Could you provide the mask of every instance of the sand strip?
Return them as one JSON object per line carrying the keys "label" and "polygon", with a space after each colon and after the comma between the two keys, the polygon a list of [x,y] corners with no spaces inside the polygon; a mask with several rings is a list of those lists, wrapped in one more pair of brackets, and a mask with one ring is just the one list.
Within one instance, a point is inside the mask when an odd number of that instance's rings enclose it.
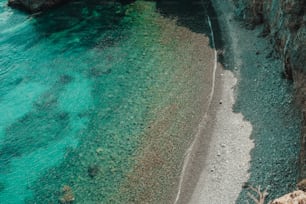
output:
{"label": "sand strip", "polygon": [[[220,84],[216,86],[215,95],[211,103],[209,111],[203,116],[206,122],[205,126],[200,133],[202,135],[194,137],[197,145],[190,147],[192,148],[186,156],[185,161],[188,160],[188,164],[184,164],[184,168],[189,165],[188,171],[183,169],[182,176],[184,181],[179,190],[179,198],[177,197],[175,203],[198,203],[205,204],[234,203],[238,197],[244,182],[248,181],[248,173],[250,158],[251,160],[250,152],[254,145],[250,137],[252,130],[251,124],[247,121],[245,121],[242,115],[233,112],[232,108],[235,101],[234,88],[236,84],[237,80],[232,72],[223,70],[222,65],[218,64],[218,75]],[[228,42],[233,51],[231,60],[233,68],[241,65],[240,53],[244,49],[238,49],[237,38],[236,32],[238,28],[232,25],[225,28],[230,39]],[[223,5],[222,10],[229,11],[221,18],[228,19],[232,19],[230,7],[228,3]],[[196,186],[190,185],[194,180],[198,180]]]}

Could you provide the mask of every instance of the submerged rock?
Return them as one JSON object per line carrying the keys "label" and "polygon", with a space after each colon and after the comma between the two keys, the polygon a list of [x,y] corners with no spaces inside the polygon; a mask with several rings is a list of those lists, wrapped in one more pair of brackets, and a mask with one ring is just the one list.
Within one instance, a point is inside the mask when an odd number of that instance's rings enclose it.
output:
{"label": "submerged rock", "polygon": [[59,202],[62,204],[71,204],[75,201],[75,197],[71,187],[67,185],[64,185],[61,190],[62,194],[63,195],[59,197]]}
{"label": "submerged rock", "polygon": [[98,175],[98,174],[100,170],[99,166],[97,165],[91,165],[90,167],[89,165],[87,172],[88,170],[88,175],[92,178],[93,178]]}
{"label": "submerged rock", "polygon": [[271,37],[270,38],[279,56],[283,59],[284,65],[284,71],[287,78],[290,79],[297,80],[293,73],[300,69],[306,72],[306,68],[304,63],[306,59],[306,0],[289,0],[285,1],[273,0],[234,0],[236,7],[236,14],[242,18],[247,24],[252,25],[263,24],[265,28],[263,36]]}

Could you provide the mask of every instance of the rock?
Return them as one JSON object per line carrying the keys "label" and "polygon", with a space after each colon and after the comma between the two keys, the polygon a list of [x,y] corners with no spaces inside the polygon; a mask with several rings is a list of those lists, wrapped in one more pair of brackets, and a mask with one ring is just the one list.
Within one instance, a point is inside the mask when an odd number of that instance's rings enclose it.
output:
{"label": "rock", "polygon": [[273,203],[270,204],[305,204],[306,202],[306,193],[303,191],[299,190],[285,195],[271,202]]}
{"label": "rock", "polygon": [[100,169],[98,165],[91,165],[90,167],[89,165],[87,172],[88,170],[88,175],[92,178],[93,178],[98,175],[98,174],[100,171]]}
{"label": "rock", "polygon": [[75,197],[71,187],[67,185],[64,185],[61,190],[62,196],[59,197],[59,202],[62,204],[71,204],[75,201]]}
{"label": "rock", "polygon": [[30,0],[32,1],[26,0],[8,0],[8,5],[12,7],[17,8],[31,12],[35,12],[43,10],[54,7],[55,6],[65,2],[69,0]]}
{"label": "rock", "polygon": [[99,155],[100,154],[104,151],[102,147],[100,147],[96,149],[96,153]]}
{"label": "rock", "polygon": [[306,179],[304,179],[298,183],[297,186],[299,190],[306,191]]}

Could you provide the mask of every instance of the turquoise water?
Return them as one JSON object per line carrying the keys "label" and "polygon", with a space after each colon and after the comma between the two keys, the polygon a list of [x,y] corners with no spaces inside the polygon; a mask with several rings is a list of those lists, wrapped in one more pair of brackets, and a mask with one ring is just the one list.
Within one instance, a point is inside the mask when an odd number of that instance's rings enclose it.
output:
{"label": "turquoise water", "polygon": [[[49,169],[61,163],[70,152],[80,144],[99,134],[104,142],[96,147],[115,154],[120,154],[120,160],[116,158],[117,163],[123,162],[136,146],[135,138],[128,140],[131,134],[138,135],[142,125],[143,116],[146,112],[146,107],[135,104],[144,101],[143,95],[149,84],[145,71],[141,72],[141,66],[130,66],[139,63],[133,61],[143,50],[134,49],[133,53],[129,53],[130,45],[124,44],[118,45],[130,35],[128,26],[124,25],[124,7],[114,4],[95,6],[94,2],[85,3],[73,2],[70,9],[61,9],[36,17],[32,17],[20,12],[12,10],[5,5],[7,1],[1,1],[0,40],[1,57],[0,66],[1,81],[0,118],[0,179],[1,183],[0,198],[0,203],[23,203],[23,200],[33,197],[35,193],[31,185]],[[116,176],[111,183],[120,178],[120,171]],[[95,163],[88,161],[83,161],[89,166]],[[113,142],[110,137],[116,138],[120,141]],[[110,161],[106,160],[103,165],[107,166]],[[93,147],[97,141],[90,141]],[[117,164],[122,167],[129,164]],[[101,152],[101,157],[108,153]],[[39,202],[45,203],[42,198]]]}
{"label": "turquoise water", "polygon": [[[173,103],[182,95],[195,105],[199,100],[190,96],[197,96],[204,86],[198,86],[198,81],[192,78],[184,84],[184,80],[177,82],[177,76],[181,77],[188,60],[195,61],[194,57],[176,56],[175,39],[162,37],[163,30],[174,24],[171,32],[175,33],[176,23],[172,20],[166,20],[155,9],[164,9],[152,2],[142,2],[125,6],[115,3],[102,3],[98,1],[73,1],[67,5],[44,14],[29,15],[12,9],[6,6],[6,0],[0,0],[0,7],[0,170],[0,203],[12,204],[25,203],[56,203],[65,194],[61,189],[65,185],[72,187],[77,203],[116,203],[110,199],[117,193],[122,181],[135,162],[132,158],[136,155],[140,142],[149,123],[154,117],[154,111]],[[190,19],[185,22],[177,22],[198,33],[206,29],[206,24]],[[193,90],[185,94],[182,88],[187,85]],[[199,118],[189,114],[193,117],[191,121],[195,121]],[[200,13],[202,18],[206,13]],[[196,77],[203,75],[195,73]],[[171,12],[164,10],[166,14]],[[174,66],[175,62],[180,65]]]}

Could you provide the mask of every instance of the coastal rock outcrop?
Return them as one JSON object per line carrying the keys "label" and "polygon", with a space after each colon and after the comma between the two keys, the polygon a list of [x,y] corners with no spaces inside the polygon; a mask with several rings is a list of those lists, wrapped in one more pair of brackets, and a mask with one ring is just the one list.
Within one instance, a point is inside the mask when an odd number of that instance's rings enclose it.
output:
{"label": "coastal rock outcrop", "polygon": [[68,0],[30,0],[9,0],[8,3],[9,6],[22,9],[31,12],[35,12],[53,7],[59,4],[63,3]]}
{"label": "coastal rock outcrop", "polygon": [[273,201],[271,204],[301,204],[306,203],[306,193],[303,191],[299,190],[285,195]]}
{"label": "coastal rock outcrop", "polygon": [[[69,1],[70,0],[8,0],[8,5],[12,7],[27,11],[31,13],[32,13],[44,10],[51,8]],[[110,2],[118,2],[123,4],[127,4],[132,2],[136,0],[107,0]]]}
{"label": "coastal rock outcrop", "polygon": [[237,15],[244,20],[250,26],[252,26],[263,23],[265,28],[263,34],[265,36],[269,36],[271,41],[280,57],[283,59],[285,75],[290,79],[295,79],[294,73],[301,71],[306,72],[306,68],[305,64],[306,58],[306,0],[287,0],[283,1],[275,0],[234,0],[236,8]]}

